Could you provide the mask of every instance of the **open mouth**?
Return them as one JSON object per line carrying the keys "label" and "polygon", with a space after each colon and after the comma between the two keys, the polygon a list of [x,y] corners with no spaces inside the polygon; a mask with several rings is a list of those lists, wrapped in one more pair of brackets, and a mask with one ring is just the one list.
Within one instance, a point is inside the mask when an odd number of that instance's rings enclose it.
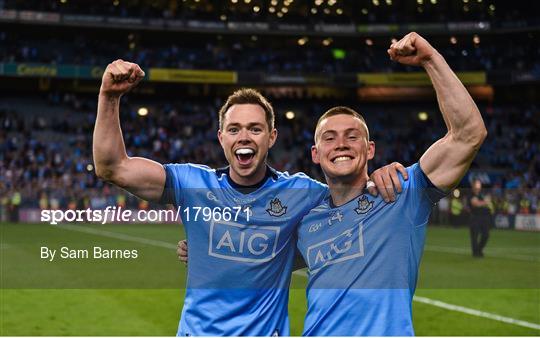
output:
{"label": "open mouth", "polygon": [[347,162],[345,161],[350,161],[354,158],[353,157],[346,155],[342,156],[339,156],[333,159],[332,158],[332,163],[336,164],[338,163]]}
{"label": "open mouth", "polygon": [[235,155],[240,165],[245,166],[250,165],[255,155],[255,151],[253,149],[249,148],[240,148],[235,151]]}

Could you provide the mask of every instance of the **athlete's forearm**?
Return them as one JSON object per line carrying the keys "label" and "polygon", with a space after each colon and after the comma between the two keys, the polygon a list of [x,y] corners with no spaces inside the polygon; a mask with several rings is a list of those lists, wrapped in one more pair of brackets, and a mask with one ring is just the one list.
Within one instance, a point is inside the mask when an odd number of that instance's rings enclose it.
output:
{"label": "athlete's forearm", "polygon": [[98,101],[98,109],[93,138],[93,154],[96,174],[103,179],[110,180],[114,177],[114,172],[121,162],[127,159],[127,155],[120,125],[119,113],[120,97],[112,96],[107,96],[100,93]]}
{"label": "athlete's forearm", "polygon": [[476,149],[480,146],[487,133],[480,113],[475,103],[464,86],[443,58],[439,53],[435,53],[431,59],[423,65],[427,72],[432,82],[436,92],[439,106],[448,129],[448,135],[455,141],[465,143]]}

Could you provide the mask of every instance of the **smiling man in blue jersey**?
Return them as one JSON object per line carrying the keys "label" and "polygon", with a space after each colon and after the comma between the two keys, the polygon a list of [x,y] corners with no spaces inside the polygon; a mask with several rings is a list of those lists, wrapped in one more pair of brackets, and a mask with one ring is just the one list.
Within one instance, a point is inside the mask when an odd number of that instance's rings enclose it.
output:
{"label": "smiling man in blue jersey", "polygon": [[468,169],[487,133],[478,109],[467,91],[439,53],[424,39],[416,33],[410,33],[390,47],[388,52],[393,60],[408,65],[422,66],[427,72],[434,86],[448,132],[425,152],[418,162],[407,168],[409,180],[402,182],[403,190],[395,203],[387,204],[382,199],[363,194],[367,179],[367,162],[375,156],[375,145],[369,138],[368,128],[362,116],[347,107],[336,107],[326,112],[318,121],[312,153],[313,161],[321,165],[330,189],[330,196],[303,218],[298,233],[298,247],[308,266],[308,285],[307,289],[308,309],[305,320],[304,335],[315,336],[387,336],[392,335],[403,336],[414,335],[412,320],[412,301],[424,244],[426,227],[432,206],[448,191],[457,185]]}
{"label": "smiling man in blue jersey", "polygon": [[[297,225],[310,209],[318,205],[327,194],[327,186],[302,174],[291,175],[274,170],[266,164],[266,158],[277,137],[272,106],[260,93],[251,89],[239,90],[230,96],[219,112],[218,138],[229,164],[227,168],[215,170],[200,164],[171,164],[163,165],[148,159],[128,156],[124,145],[119,118],[120,97],[143,80],[144,73],[136,64],[117,59],[107,66],[102,79],[94,134],[93,151],[96,175],[146,200],[170,203],[179,208],[189,243],[189,249],[195,258],[188,268],[186,296],[177,334],[181,336],[200,335],[264,336],[289,334],[287,306],[288,292],[296,245],[295,238]],[[391,187],[392,178],[388,174],[385,179],[378,178],[379,189],[385,190],[384,181]]]}

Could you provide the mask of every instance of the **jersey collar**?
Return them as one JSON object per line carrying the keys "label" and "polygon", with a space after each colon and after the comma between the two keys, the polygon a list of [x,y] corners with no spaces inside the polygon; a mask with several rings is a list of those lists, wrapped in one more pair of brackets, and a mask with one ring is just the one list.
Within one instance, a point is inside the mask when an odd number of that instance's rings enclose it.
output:
{"label": "jersey collar", "polygon": [[266,164],[266,170],[265,175],[262,180],[255,184],[251,185],[242,185],[238,184],[231,179],[229,173],[230,165],[222,168],[216,169],[216,174],[219,176],[225,175],[229,184],[237,191],[243,194],[248,194],[255,191],[261,187],[270,178],[276,180],[278,177],[277,171]]}

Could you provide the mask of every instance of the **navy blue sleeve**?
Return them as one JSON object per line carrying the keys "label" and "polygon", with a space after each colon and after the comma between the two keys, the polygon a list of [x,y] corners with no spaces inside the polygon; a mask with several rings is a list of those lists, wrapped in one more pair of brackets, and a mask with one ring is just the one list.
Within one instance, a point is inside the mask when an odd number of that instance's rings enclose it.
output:
{"label": "navy blue sleeve", "polygon": [[437,203],[443,198],[449,194],[449,190],[447,193],[434,185],[430,180],[423,170],[420,165],[418,165],[421,173],[426,184],[424,193],[425,193],[428,199],[433,203]]}

